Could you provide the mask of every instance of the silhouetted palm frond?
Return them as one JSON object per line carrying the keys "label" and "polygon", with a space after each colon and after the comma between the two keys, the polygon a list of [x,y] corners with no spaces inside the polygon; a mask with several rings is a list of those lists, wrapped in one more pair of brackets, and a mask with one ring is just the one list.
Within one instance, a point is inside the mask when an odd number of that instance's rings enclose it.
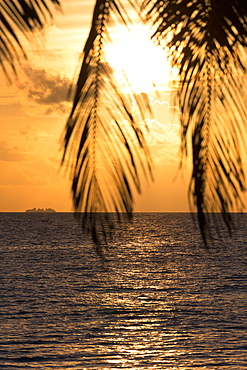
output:
{"label": "silhouetted palm frond", "polygon": [[0,64],[4,71],[6,76],[10,79],[8,69],[10,66],[12,73],[16,71],[15,67],[20,55],[26,58],[26,54],[20,39],[20,33],[25,36],[29,41],[30,37],[30,34],[36,30],[40,30],[47,22],[47,18],[52,18],[52,13],[50,9],[49,3],[59,6],[60,5],[59,0],[1,0],[0,7]]}
{"label": "silhouetted palm frond", "polygon": [[86,231],[91,234],[95,243],[100,245],[100,240],[106,241],[108,233],[112,226],[109,222],[108,211],[116,212],[120,217],[121,211],[131,216],[133,206],[133,188],[141,192],[140,173],[141,168],[146,175],[151,172],[149,151],[139,122],[143,120],[141,115],[133,112],[133,103],[142,112],[149,108],[147,103],[138,96],[128,93],[122,93],[114,80],[113,69],[106,63],[104,45],[110,41],[109,27],[117,19],[127,26],[128,20],[127,12],[120,1],[96,0],[91,29],[84,48],[82,65],[78,80],[72,109],[67,124],[64,139],[64,159],[69,149],[68,157],[72,162],[72,191],[75,211],[82,212],[83,226]]}
{"label": "silhouetted palm frond", "polygon": [[151,19],[155,28],[153,37],[169,47],[172,64],[179,68],[180,86],[178,93],[178,103],[181,110],[182,141],[181,148],[183,154],[188,154],[188,146],[192,146],[193,171],[190,186],[190,191],[192,202],[197,208],[200,227],[205,241],[207,224],[210,219],[210,212],[221,212],[230,231],[231,227],[230,211],[238,211],[243,209],[242,195],[245,188],[245,180],[241,155],[241,142],[246,134],[246,126],[247,112],[244,91],[246,67],[247,23],[247,3],[243,1],[205,0],[165,0],[161,1],[147,0],[142,5],[147,18]]}

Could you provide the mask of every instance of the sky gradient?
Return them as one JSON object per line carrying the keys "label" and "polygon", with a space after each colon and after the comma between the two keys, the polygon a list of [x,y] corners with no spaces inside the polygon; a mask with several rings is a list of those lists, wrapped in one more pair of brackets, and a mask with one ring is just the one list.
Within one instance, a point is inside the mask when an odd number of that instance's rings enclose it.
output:
{"label": "sky gradient", "polygon": [[[12,86],[8,84],[0,69],[0,114],[1,118],[0,161],[0,212],[22,212],[29,208],[43,208],[50,207],[61,212],[73,211],[71,199],[69,171],[60,166],[62,155],[62,145],[61,138],[71,105],[68,91],[78,65],[78,60],[88,33],[92,16],[93,2],[85,0],[69,1],[63,0],[62,5],[64,15],[56,13],[52,24],[45,28],[43,41],[37,41],[31,49],[27,45],[29,58],[27,62],[23,61],[18,70],[18,80],[13,78]],[[147,137],[154,163],[154,174],[155,182],[147,184],[144,182],[142,195],[136,197],[135,211],[150,212],[181,212],[189,210],[187,193],[189,161],[179,173],[179,138],[178,109],[171,104],[170,87],[165,86],[168,79],[168,70],[165,64],[156,64],[163,58],[159,50],[145,40],[145,32],[138,27],[133,33],[131,46],[128,37],[120,30],[115,54],[114,48],[110,48],[110,60],[114,65],[116,76],[117,71],[115,55],[119,55],[128,43],[132,48],[131,56],[137,48],[135,42],[139,44],[134,64],[129,62],[128,49],[119,59],[124,61],[120,68],[126,68],[134,87],[138,93],[145,92],[149,96],[154,114],[153,119],[146,119],[150,130]],[[143,74],[157,82],[159,78],[163,88],[160,87],[158,96],[153,92],[142,78]],[[156,72],[149,75],[144,71],[152,70]]]}

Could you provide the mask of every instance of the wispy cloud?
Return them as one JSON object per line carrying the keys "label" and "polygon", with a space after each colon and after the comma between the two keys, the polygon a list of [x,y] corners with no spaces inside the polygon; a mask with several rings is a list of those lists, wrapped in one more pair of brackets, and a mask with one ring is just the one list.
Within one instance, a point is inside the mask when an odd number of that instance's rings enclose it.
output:
{"label": "wispy cloud", "polygon": [[180,143],[179,132],[179,125],[176,123],[166,122],[168,123],[161,123],[160,121],[153,119],[146,119],[146,122],[150,130],[150,132],[147,138],[155,165],[162,162],[170,165],[173,164],[179,163],[179,147]]}
{"label": "wispy cloud", "polygon": [[50,75],[43,69],[35,69],[29,66],[24,69],[26,76],[24,82],[20,83],[19,86],[26,94],[29,98],[33,100],[39,104],[50,105],[52,104],[57,105],[61,105],[61,103],[69,102],[70,100],[68,94],[71,85],[71,81],[67,76],[63,76],[59,74],[55,75]]}
{"label": "wispy cloud", "polygon": [[45,131],[40,128],[36,127],[32,127],[29,125],[25,125],[19,129],[19,134],[27,141],[35,141],[39,139],[44,139],[46,140],[50,138],[54,138],[54,136],[53,134],[49,134]]}
{"label": "wispy cloud", "polygon": [[0,141],[0,161],[13,162],[18,162],[22,161],[26,159],[26,156],[22,153],[19,151],[17,147],[11,147],[4,141]]}
{"label": "wispy cloud", "polygon": [[5,104],[1,104],[0,102],[0,116],[3,117],[7,117],[16,116],[20,110],[21,108],[21,104],[17,103]]}
{"label": "wispy cloud", "polygon": [[153,96],[150,100],[151,107],[152,106],[153,106],[157,104],[160,105],[164,105],[169,109],[171,109],[177,112],[178,113],[180,112],[179,107],[175,105],[170,105],[170,102],[168,100],[164,100],[154,99]]}

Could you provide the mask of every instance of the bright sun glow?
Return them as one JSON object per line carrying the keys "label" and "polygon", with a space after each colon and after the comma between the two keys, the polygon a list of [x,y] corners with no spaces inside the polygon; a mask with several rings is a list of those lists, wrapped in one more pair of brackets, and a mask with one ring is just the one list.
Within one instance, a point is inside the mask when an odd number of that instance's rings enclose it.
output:
{"label": "bright sun glow", "polygon": [[123,71],[135,93],[145,92],[147,93],[155,90],[163,90],[168,88],[170,78],[170,66],[165,52],[162,48],[155,45],[150,39],[150,32],[148,27],[143,25],[136,25],[131,27],[129,32],[125,27],[118,29],[113,38],[113,43],[106,47],[106,54],[107,60],[113,68],[116,79],[122,84],[124,83]]}

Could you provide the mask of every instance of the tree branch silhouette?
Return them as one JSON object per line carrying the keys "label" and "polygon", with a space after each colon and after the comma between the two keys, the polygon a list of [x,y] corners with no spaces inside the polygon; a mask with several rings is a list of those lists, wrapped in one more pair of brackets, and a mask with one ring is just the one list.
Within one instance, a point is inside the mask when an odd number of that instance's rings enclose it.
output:
{"label": "tree branch silhouette", "polygon": [[33,42],[29,35],[33,34],[37,30],[41,30],[47,22],[48,18],[52,18],[52,11],[50,7],[50,4],[57,6],[57,8],[61,9],[59,0],[2,0],[0,4],[0,23],[1,27],[0,42],[0,65],[9,81],[13,81],[9,73],[14,73],[16,76],[16,64],[20,59],[20,57],[28,58],[19,35],[20,34],[24,35],[29,42]]}
{"label": "tree branch silhouette", "polygon": [[206,0],[188,1],[167,0],[161,1],[145,0],[142,7],[147,19],[151,19],[154,29],[153,37],[162,44],[167,44],[172,64],[179,69],[180,84],[177,95],[177,103],[181,110],[181,153],[188,156],[188,146],[193,147],[191,153],[193,168],[189,189],[191,210],[195,206],[201,231],[205,243],[209,237],[208,233],[212,213],[220,212],[230,232],[232,225],[230,212],[243,210],[243,194],[246,189],[242,157],[241,151],[245,148],[244,138],[246,134],[246,126],[247,112],[244,92],[246,71],[247,19],[247,4],[238,1]]}
{"label": "tree branch silhouette", "polygon": [[[74,208],[82,218],[82,225],[85,231],[91,235],[96,245],[105,244],[114,224],[109,218],[108,212],[116,212],[120,221],[123,212],[131,219],[133,207],[133,191],[141,192],[140,171],[147,177],[151,174],[151,158],[140,123],[143,119],[142,114],[150,109],[149,104],[133,93],[123,94],[114,79],[114,75],[112,70],[105,60],[104,49],[105,44],[110,41],[109,25],[113,23],[116,18],[127,27],[128,23],[128,15],[120,1],[97,0],[95,6],[91,29],[84,48],[82,64],[77,83],[71,112],[66,127],[64,138],[64,153],[63,162],[67,156],[72,167],[72,192]],[[139,113],[133,113],[133,105],[135,101],[135,109],[139,106]]]}

